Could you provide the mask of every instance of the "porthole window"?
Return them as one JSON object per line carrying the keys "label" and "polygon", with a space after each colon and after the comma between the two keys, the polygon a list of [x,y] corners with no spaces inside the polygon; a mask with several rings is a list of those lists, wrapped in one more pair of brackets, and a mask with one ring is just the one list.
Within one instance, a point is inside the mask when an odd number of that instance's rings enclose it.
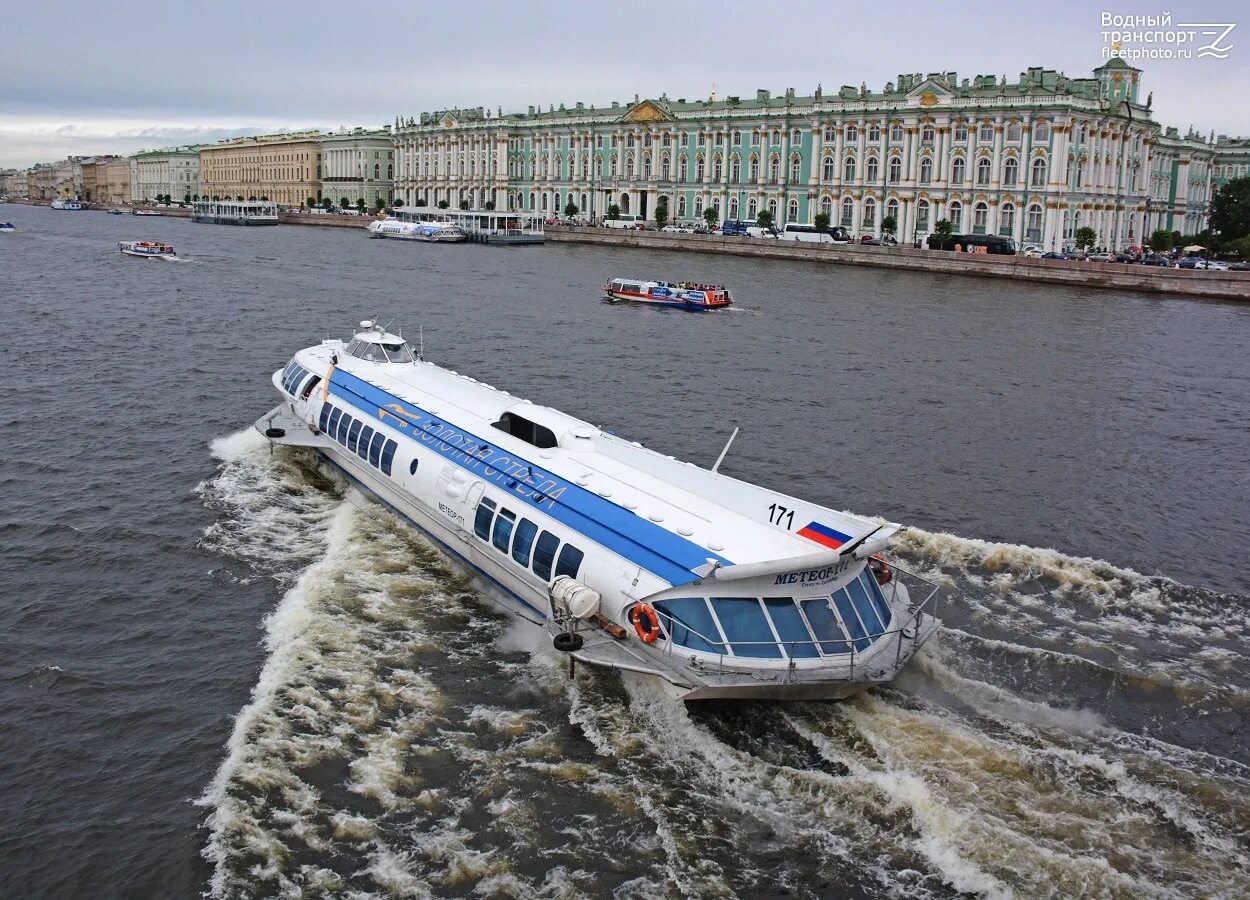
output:
{"label": "porthole window", "polygon": [[418,468],[418,459],[414,458],[410,463],[409,470],[411,475],[415,475]]}

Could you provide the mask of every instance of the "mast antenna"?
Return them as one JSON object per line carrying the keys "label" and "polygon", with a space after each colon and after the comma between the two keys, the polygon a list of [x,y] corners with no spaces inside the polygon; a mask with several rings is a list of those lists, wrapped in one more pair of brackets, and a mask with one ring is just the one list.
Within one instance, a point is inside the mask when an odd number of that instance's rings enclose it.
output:
{"label": "mast antenna", "polygon": [[740,427],[735,425],[734,430],[710,471],[716,475],[720,466],[727,454],[734,440],[739,433]]}

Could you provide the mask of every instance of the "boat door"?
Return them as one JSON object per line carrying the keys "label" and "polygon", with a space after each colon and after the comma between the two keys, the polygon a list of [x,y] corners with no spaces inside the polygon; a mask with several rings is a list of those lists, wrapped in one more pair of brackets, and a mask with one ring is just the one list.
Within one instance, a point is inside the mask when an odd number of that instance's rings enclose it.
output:
{"label": "boat door", "polygon": [[[479,480],[475,480],[470,487],[465,497],[464,502],[466,521],[471,521],[480,500],[484,492],[484,483]],[[469,541],[471,532],[468,528],[459,528],[459,534],[464,541]]]}

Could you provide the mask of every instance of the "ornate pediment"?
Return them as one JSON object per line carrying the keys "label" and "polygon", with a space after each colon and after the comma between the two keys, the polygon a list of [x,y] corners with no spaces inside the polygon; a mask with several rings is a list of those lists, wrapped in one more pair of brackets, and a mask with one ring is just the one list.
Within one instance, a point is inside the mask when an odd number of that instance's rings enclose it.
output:
{"label": "ornate pediment", "polygon": [[451,112],[445,112],[438,122],[443,128],[448,129],[453,127],[458,124],[458,120]]}
{"label": "ornate pediment", "polygon": [[674,118],[670,113],[655,101],[644,100],[631,106],[623,117],[621,121],[641,123],[665,121],[670,121]]}
{"label": "ornate pediment", "polygon": [[932,107],[947,102],[954,94],[944,85],[932,79],[926,79],[907,92],[906,96],[908,100],[923,107]]}

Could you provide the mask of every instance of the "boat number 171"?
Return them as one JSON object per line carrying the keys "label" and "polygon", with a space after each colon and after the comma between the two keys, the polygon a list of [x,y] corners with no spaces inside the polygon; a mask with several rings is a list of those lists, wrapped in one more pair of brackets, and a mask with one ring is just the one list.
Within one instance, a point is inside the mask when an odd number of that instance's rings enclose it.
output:
{"label": "boat number 171", "polygon": [[793,526],[793,510],[775,503],[770,505],[769,509],[770,517],[770,523],[783,526],[790,530]]}

